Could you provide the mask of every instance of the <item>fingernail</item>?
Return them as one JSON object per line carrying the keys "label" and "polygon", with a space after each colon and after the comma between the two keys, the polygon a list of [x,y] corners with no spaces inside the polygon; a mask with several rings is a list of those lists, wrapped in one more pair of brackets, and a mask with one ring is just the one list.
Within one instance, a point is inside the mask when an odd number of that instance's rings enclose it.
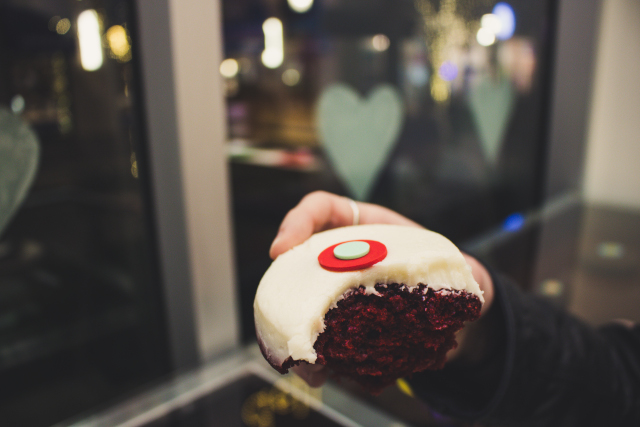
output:
{"label": "fingernail", "polygon": [[277,234],[272,243],[270,249],[274,249],[272,248],[277,245],[282,238],[283,234],[283,231],[284,230],[280,229]]}

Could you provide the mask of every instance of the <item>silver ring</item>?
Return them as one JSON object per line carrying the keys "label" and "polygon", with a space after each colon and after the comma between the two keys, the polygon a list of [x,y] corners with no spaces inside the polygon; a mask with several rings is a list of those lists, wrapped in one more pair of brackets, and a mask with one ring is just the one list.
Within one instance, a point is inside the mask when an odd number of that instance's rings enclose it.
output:
{"label": "silver ring", "polygon": [[348,201],[352,210],[353,216],[353,224],[351,225],[359,225],[360,217],[360,213],[359,208],[357,204],[353,199],[347,198]]}

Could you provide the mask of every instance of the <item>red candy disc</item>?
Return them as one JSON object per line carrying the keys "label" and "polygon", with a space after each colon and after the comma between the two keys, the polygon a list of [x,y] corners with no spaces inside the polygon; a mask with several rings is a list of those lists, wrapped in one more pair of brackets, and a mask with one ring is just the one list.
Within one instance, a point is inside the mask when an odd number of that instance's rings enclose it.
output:
{"label": "red candy disc", "polygon": [[342,242],[332,245],[321,252],[318,257],[318,260],[321,266],[327,270],[339,272],[360,270],[370,267],[386,258],[387,254],[387,249],[385,245],[377,241],[367,240],[352,240],[355,241],[360,241],[368,243],[370,247],[369,253],[360,258],[348,260],[339,259],[334,256],[334,248],[346,242]]}

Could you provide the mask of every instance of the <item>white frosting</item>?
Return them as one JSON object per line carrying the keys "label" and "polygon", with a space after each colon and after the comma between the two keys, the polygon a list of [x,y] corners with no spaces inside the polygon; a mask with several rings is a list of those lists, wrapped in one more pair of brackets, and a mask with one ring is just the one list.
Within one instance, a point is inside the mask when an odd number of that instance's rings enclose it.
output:
{"label": "white frosting", "polygon": [[[271,265],[260,282],[254,302],[254,311],[257,333],[272,363],[280,365],[289,357],[314,363],[317,356],[313,346],[317,337],[324,329],[323,319],[326,312],[340,300],[346,291],[364,285],[368,293],[375,293],[374,285],[396,283],[403,284],[411,288],[423,283],[434,290],[447,289],[464,290],[478,296],[483,303],[482,292],[471,274],[471,269],[456,246],[442,235],[421,228],[393,225],[376,224],[344,227],[315,234],[305,242],[280,255]],[[388,254],[384,260],[367,269],[347,272],[332,272],[321,267],[317,256],[326,248],[337,243],[357,239],[377,240],[387,247]]]}

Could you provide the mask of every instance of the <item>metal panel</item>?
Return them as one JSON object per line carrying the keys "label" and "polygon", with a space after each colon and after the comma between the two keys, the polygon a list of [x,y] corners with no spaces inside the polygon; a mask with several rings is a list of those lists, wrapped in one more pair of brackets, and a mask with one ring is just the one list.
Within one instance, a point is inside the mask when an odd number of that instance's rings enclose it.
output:
{"label": "metal panel", "polygon": [[139,0],[137,6],[147,131],[159,246],[164,282],[170,338],[175,368],[185,368],[237,346],[239,342],[237,309],[233,271],[226,159],[224,144],[225,135],[223,97],[217,66],[220,62],[221,44],[218,2],[199,2],[191,0]]}
{"label": "metal panel", "polygon": [[581,187],[589,115],[598,31],[601,6],[601,0],[561,0],[559,4],[553,74],[550,138],[550,144],[547,155],[546,189],[545,194],[547,200],[568,193],[580,191]]}
{"label": "metal panel", "polygon": [[546,206],[556,206],[540,219],[542,225],[537,243],[537,255],[531,284],[537,288],[544,280],[555,279],[567,285],[575,274],[570,268],[575,256],[574,240],[566,236],[578,234],[580,215],[575,212],[581,209],[580,203],[587,141],[598,40],[602,0],[560,0],[559,5],[553,76],[553,96],[552,100],[550,138],[548,151],[545,195]]}
{"label": "metal panel", "polygon": [[179,149],[172,63],[168,0],[140,0],[137,6],[140,51],[146,121],[146,129],[149,151],[148,156],[151,168],[151,185],[154,190],[154,208],[156,219],[157,240],[159,247],[171,347],[174,367],[182,368],[196,364],[199,359],[196,339],[191,286],[191,276],[188,256],[182,179],[180,171],[180,153]]}
{"label": "metal panel", "polygon": [[201,357],[207,359],[239,345],[239,317],[232,255],[229,183],[226,144],[226,108],[224,100],[223,81],[218,69],[223,55],[222,38],[221,5],[219,1],[183,0],[170,0],[173,65],[175,80],[177,113],[187,221],[198,344]]}

